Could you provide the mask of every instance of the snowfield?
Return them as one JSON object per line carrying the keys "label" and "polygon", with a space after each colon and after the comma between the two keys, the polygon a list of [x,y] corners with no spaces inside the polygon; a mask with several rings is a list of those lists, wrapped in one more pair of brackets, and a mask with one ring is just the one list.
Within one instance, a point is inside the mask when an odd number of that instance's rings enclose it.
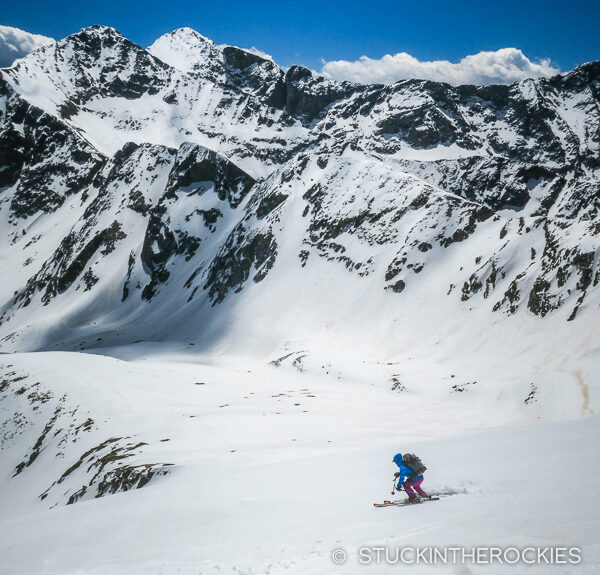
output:
{"label": "snowfield", "polygon": [[[600,521],[600,462],[597,457],[600,428],[598,417],[534,425],[535,416],[491,431],[503,418],[502,397],[488,404],[480,397],[467,402],[457,399],[471,391],[443,396],[433,387],[431,393],[393,392],[380,380],[391,366],[374,366],[364,371],[373,377],[371,385],[344,375],[319,374],[316,367],[300,373],[293,365],[253,365],[247,361],[199,356],[183,349],[142,345],[108,351],[114,356],[58,352],[3,355],[1,368],[25,379],[8,385],[14,391],[28,380],[39,381],[38,394],[51,390],[51,396],[33,412],[24,394],[6,394],[2,401],[2,418],[14,411],[22,422],[15,436],[3,438],[0,541],[3,573],[73,574],[224,573],[382,573],[382,565],[358,563],[360,547],[496,546],[581,548],[580,565],[445,566],[450,573],[596,573],[600,562],[597,534]],[[88,483],[92,474],[85,464],[51,487],[83,453],[110,438],[124,438],[128,444],[144,444],[126,458],[127,465],[170,464],[167,472],[142,489],[96,498],[85,495],[75,505],[63,505],[71,493]],[[399,450],[416,451],[428,465],[424,488],[447,495],[439,501],[408,508],[374,508],[372,503],[391,498],[392,456]],[[23,446],[33,447],[59,404],[64,406],[42,443],[40,455],[15,478],[11,478],[20,461],[28,461]],[[342,548],[349,556],[343,566],[332,563],[331,552]],[[439,568],[420,564],[408,572],[439,572]],[[73,430],[87,420],[93,421],[77,433]]]}

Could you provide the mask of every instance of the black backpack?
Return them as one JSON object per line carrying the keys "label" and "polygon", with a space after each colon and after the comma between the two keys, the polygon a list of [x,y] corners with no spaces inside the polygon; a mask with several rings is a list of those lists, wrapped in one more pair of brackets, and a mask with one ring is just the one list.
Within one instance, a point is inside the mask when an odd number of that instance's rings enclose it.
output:
{"label": "black backpack", "polygon": [[403,463],[410,467],[413,471],[412,477],[416,478],[423,474],[427,469],[418,456],[409,453],[403,455]]}

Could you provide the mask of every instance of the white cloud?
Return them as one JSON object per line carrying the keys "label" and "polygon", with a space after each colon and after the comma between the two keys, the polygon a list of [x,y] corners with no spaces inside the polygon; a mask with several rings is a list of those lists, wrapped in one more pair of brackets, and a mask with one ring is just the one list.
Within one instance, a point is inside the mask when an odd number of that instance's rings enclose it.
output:
{"label": "white cloud", "polygon": [[36,49],[54,42],[52,38],[26,32],[17,28],[0,25],[0,67],[10,67],[16,59],[21,58]]}
{"label": "white cloud", "polygon": [[321,74],[329,79],[350,81],[360,83],[377,83],[390,84],[402,79],[417,78],[446,82],[454,85],[467,84],[491,84],[498,83],[505,84],[529,78],[553,75],[559,73],[559,69],[552,66],[548,58],[535,63],[525,56],[521,50],[514,48],[504,48],[496,51],[483,51],[476,54],[467,56],[457,63],[453,63],[446,60],[422,61],[404,52],[393,55],[386,55],[379,59],[372,59],[366,56],[354,61],[341,60],[337,61],[323,62]]}

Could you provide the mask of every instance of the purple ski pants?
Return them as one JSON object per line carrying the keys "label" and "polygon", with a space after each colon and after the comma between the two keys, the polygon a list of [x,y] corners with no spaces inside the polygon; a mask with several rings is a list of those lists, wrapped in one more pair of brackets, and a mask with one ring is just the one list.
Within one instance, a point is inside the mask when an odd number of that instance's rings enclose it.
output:
{"label": "purple ski pants", "polygon": [[424,496],[425,492],[420,487],[422,482],[424,478],[422,477],[416,481],[412,481],[408,480],[403,483],[403,487],[405,491],[409,497],[416,497],[415,490],[419,495]]}

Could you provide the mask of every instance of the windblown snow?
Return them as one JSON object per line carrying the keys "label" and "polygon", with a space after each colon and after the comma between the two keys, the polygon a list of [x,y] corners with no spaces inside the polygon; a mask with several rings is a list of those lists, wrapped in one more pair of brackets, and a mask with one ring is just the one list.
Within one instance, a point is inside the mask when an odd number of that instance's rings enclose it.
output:
{"label": "windblown snow", "polygon": [[[37,50],[0,73],[0,259],[4,275],[0,287],[0,570],[8,574],[299,573],[305,574],[385,572],[386,566],[359,564],[361,547],[578,547],[582,562],[565,565],[417,565],[411,572],[494,573],[596,573],[600,566],[598,485],[600,282],[600,63],[590,63],[557,77],[524,80],[509,86],[456,86],[417,79],[384,86],[330,81],[296,65],[286,71],[259,50],[217,45],[189,28],[173,31],[144,50],[111,28],[95,26]],[[423,488],[442,494],[439,501],[405,508],[374,508],[372,503],[390,498],[393,456],[397,452],[417,452],[427,466]],[[331,559],[336,548],[347,555],[343,565]]]}

